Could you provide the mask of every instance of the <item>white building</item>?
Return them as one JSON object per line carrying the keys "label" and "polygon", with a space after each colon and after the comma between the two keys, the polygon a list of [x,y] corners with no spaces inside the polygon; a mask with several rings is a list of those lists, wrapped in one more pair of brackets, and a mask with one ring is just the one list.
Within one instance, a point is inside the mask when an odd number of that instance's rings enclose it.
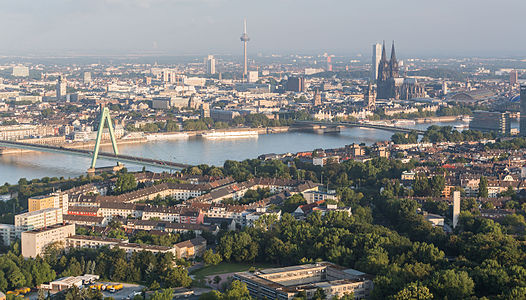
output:
{"label": "white building", "polygon": [[215,63],[216,63],[215,59],[213,55],[208,55],[206,62],[206,72],[211,75],[216,73]]}
{"label": "white building", "polygon": [[378,76],[378,67],[381,59],[382,51],[382,45],[378,43],[372,45],[372,58],[371,75],[371,79],[374,83],[377,80]]}
{"label": "white building", "polygon": [[62,208],[48,208],[39,210],[16,215],[15,218],[15,228],[20,231],[26,231],[35,229],[39,229],[45,227],[61,223],[63,222],[63,212]]}
{"label": "white building", "polygon": [[12,72],[12,76],[21,77],[28,77],[29,75],[29,68],[25,66],[19,65],[15,66],[13,66]]}
{"label": "white building", "polygon": [[253,83],[257,82],[259,78],[258,77],[258,71],[249,71],[248,74],[248,81],[249,83]]}

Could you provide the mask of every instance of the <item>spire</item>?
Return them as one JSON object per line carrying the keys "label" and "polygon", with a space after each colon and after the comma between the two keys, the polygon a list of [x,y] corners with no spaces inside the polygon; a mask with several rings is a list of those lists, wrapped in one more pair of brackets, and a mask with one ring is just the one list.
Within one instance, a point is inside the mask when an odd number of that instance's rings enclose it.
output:
{"label": "spire", "polygon": [[386,55],[385,45],[385,41],[383,41],[382,50],[382,54],[381,61],[385,61],[387,60]]}
{"label": "spire", "polygon": [[391,61],[396,61],[395,47],[394,42],[393,40],[392,44],[391,57]]}
{"label": "spire", "polygon": [[243,33],[246,34],[247,33],[246,18],[244,20],[244,29]]}

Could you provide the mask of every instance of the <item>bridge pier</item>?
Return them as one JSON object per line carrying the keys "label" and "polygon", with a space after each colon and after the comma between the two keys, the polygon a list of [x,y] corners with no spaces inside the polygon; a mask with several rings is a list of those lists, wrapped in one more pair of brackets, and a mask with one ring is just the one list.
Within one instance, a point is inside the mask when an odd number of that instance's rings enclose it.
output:
{"label": "bridge pier", "polygon": [[94,168],[88,168],[87,172],[88,176],[91,176],[104,173],[105,172],[115,173],[123,169],[124,167],[124,165],[123,164],[119,164],[115,166],[102,167]]}

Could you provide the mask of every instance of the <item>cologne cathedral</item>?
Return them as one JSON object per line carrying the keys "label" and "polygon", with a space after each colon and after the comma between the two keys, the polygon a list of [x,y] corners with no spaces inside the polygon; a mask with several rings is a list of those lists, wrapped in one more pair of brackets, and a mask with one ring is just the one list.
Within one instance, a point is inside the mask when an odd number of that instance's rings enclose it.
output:
{"label": "cologne cathedral", "polygon": [[414,98],[425,97],[424,85],[417,83],[416,79],[412,78],[406,78],[400,77],[399,64],[396,58],[394,43],[393,41],[390,60],[387,60],[386,56],[385,43],[383,45],[381,59],[378,66],[377,91],[377,99],[393,99],[408,100]]}

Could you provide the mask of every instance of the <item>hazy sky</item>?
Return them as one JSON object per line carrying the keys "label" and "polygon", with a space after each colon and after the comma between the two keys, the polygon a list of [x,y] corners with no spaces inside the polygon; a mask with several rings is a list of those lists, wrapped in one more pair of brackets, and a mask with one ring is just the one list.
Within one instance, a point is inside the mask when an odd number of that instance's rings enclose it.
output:
{"label": "hazy sky", "polygon": [[9,55],[78,53],[83,54],[109,54],[148,53],[152,51],[175,55],[198,54],[241,54],[241,44],[239,37],[242,31],[242,21],[245,16],[248,22],[249,44],[249,53],[298,53],[307,54],[324,52],[353,55],[360,53],[369,55],[372,42],[396,40],[399,55],[453,55],[526,56],[526,39],[522,20],[526,13],[526,1],[520,0],[293,0],[0,0],[0,53]]}

